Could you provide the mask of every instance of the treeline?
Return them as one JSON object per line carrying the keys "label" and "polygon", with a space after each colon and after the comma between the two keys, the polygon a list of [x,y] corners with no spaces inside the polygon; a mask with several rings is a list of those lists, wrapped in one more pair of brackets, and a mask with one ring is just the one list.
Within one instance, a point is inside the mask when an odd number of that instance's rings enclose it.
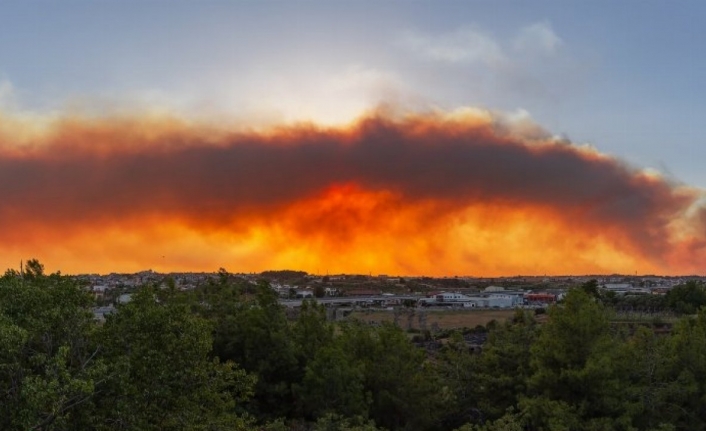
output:
{"label": "treeline", "polygon": [[706,306],[706,290],[701,282],[692,280],[680,285],[672,288],[664,295],[653,295],[649,294],[620,296],[614,293],[600,289],[595,289],[595,282],[585,283],[584,288],[590,286],[587,290],[607,305],[620,309],[632,309],[658,311],[665,311],[683,315],[684,314],[694,314],[698,312],[700,308]]}
{"label": "treeline", "polygon": [[260,276],[265,279],[273,279],[287,281],[305,281],[308,273],[304,271],[286,270],[268,270],[260,273]]}
{"label": "treeline", "polygon": [[245,292],[244,285],[223,271],[211,283],[184,293],[165,283],[166,287],[144,286],[100,325],[91,313],[93,301],[84,288],[60,274],[45,275],[37,262],[21,274],[10,270],[0,280],[0,430],[349,430],[369,431],[380,430],[706,430],[706,310],[682,318],[667,335],[658,335],[647,326],[612,325],[606,306],[588,288],[572,290],[561,305],[549,309],[547,322],[539,324],[532,315],[519,310],[511,321],[492,326],[481,354],[470,352],[460,332],[446,341],[442,349],[430,354],[409,342],[408,334],[393,326],[370,327],[356,322],[330,323],[321,306],[306,302],[296,320],[290,321],[266,281],[257,285],[255,294]]}

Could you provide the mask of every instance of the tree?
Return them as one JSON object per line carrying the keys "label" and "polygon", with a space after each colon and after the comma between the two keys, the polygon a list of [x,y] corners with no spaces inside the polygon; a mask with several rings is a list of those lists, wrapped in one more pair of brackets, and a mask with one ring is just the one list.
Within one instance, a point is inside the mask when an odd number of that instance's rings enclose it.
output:
{"label": "tree", "polygon": [[[214,354],[223,361],[235,362],[248,372],[258,376],[254,391],[254,396],[247,404],[248,412],[263,420],[292,416],[295,408],[292,387],[293,383],[301,381],[304,370],[298,367],[297,352],[290,325],[283,308],[278,302],[277,296],[265,280],[258,282],[255,301],[241,300],[234,298],[227,301],[228,306],[216,306],[216,313],[209,313],[214,329]],[[213,305],[221,300],[216,295],[209,299]]]}
{"label": "tree", "polygon": [[384,431],[381,429],[376,427],[374,422],[370,421],[367,421],[363,418],[358,417],[354,418],[347,418],[334,414],[329,414],[316,421],[312,431]]}
{"label": "tree", "polygon": [[678,313],[683,314],[695,314],[701,307],[706,306],[706,286],[701,282],[691,280],[682,285],[676,286],[669,290],[665,296],[666,305]]}
{"label": "tree", "polygon": [[106,378],[105,366],[100,358],[100,348],[93,342],[94,324],[90,310],[91,298],[80,286],[71,280],[58,274],[45,275],[41,264],[33,258],[28,263],[27,272],[23,275],[9,270],[0,280],[0,429],[6,430],[53,429],[79,429],[85,422],[87,408],[93,401],[98,391],[98,387]]}
{"label": "tree", "polygon": [[494,421],[490,421],[483,424],[474,425],[472,424],[467,424],[455,430],[456,431],[525,431],[526,428],[520,415],[510,408],[502,417]]}
{"label": "tree", "polygon": [[461,333],[454,332],[447,343],[438,354],[436,365],[436,369],[443,383],[453,395],[453,400],[446,412],[444,423],[452,427],[456,427],[470,420],[477,419],[479,411],[478,406],[478,389],[477,380],[478,376],[477,357],[469,349]]}
{"label": "tree", "polygon": [[598,299],[601,299],[602,295],[596,279],[592,279],[580,285],[580,289],[581,289],[590,297]]}
{"label": "tree", "polygon": [[658,381],[664,383],[664,392],[659,394],[659,410],[668,422],[675,425],[677,429],[706,430],[706,309],[702,308],[695,318],[687,317],[682,318],[674,328],[672,336],[668,340],[668,349],[663,357],[666,367],[666,374],[658,375]]}
{"label": "tree", "polygon": [[207,322],[191,312],[187,305],[174,302],[157,302],[157,290],[147,287],[137,292],[129,303],[120,306],[117,313],[109,316],[101,329],[100,337],[111,378],[104,387],[104,392],[96,404],[95,429],[181,430],[186,429],[221,430],[245,429],[247,422],[234,414],[236,404],[249,398],[255,379],[231,362],[222,363],[211,358],[212,340],[210,327]]}
{"label": "tree", "polygon": [[532,427],[551,430],[558,429],[594,430],[627,429],[631,419],[623,403],[625,399],[626,377],[616,365],[624,362],[620,348],[620,342],[611,336],[609,323],[604,307],[580,288],[567,293],[563,306],[554,306],[549,310],[550,321],[544,325],[531,349],[531,362],[532,374],[528,381],[529,396],[521,401],[522,413]]}
{"label": "tree", "polygon": [[[627,354],[621,368],[630,381],[626,391],[624,408],[632,414],[634,427],[641,430],[667,429],[674,424],[679,424],[685,413],[692,411],[690,407],[684,408],[694,398],[696,386],[687,372],[681,376],[676,367],[680,365],[675,354],[673,337],[656,334],[652,329],[643,326],[638,328],[635,333],[624,346]],[[697,424],[689,423],[684,429],[698,429]]]}
{"label": "tree", "polygon": [[299,317],[290,330],[300,362],[302,370],[307,364],[311,360],[321,348],[329,346],[333,343],[334,335],[334,326],[327,320],[325,307],[310,300],[304,300],[300,309]]}
{"label": "tree", "polygon": [[478,401],[478,407],[486,419],[497,419],[504,415],[509,408],[516,408],[521,397],[527,394],[527,381],[532,373],[531,364],[531,349],[540,330],[532,314],[518,310],[512,320],[503,324],[499,324],[489,332],[487,340],[480,355],[474,356],[474,365],[475,369],[473,385],[469,390],[473,392]]}
{"label": "tree", "polygon": [[29,259],[25,265],[24,272],[24,277],[28,279],[35,279],[44,276],[44,265],[40,263],[38,259]]}
{"label": "tree", "polygon": [[452,395],[440,383],[440,379],[433,367],[427,362],[425,352],[410,343],[405,333],[395,326],[387,324],[375,329],[356,322],[341,326],[340,342],[345,355],[352,358],[362,366],[365,390],[371,393],[370,416],[378,426],[392,430],[406,429],[410,430],[425,429],[440,420],[445,412],[444,406],[451,400]]}
{"label": "tree", "polygon": [[530,312],[517,310],[513,319],[501,324],[497,323],[490,331],[480,354],[471,352],[461,334],[457,332],[453,334],[450,339],[437,356],[436,365],[445,385],[449,387],[454,395],[454,402],[444,422],[450,427],[457,427],[465,423],[481,424],[504,417],[509,409],[517,410],[520,398],[527,395],[527,381],[532,372],[530,365],[530,353],[531,347],[539,331],[539,326]]}
{"label": "tree", "polygon": [[358,416],[367,418],[370,395],[364,388],[364,376],[361,364],[357,364],[337,346],[327,346],[317,351],[315,357],[306,367],[304,377],[301,384],[297,386],[297,394],[304,413],[309,417],[316,418],[322,417],[326,414],[338,414],[348,418]]}

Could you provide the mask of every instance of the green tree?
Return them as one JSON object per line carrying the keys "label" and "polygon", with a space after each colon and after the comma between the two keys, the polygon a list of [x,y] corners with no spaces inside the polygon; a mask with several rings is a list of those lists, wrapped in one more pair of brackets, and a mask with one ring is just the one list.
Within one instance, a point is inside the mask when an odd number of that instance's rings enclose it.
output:
{"label": "green tree", "polygon": [[701,307],[706,306],[706,286],[701,282],[692,280],[682,285],[676,286],[669,290],[665,296],[665,302],[668,307],[681,314],[695,314]]}
{"label": "green tree", "polygon": [[623,403],[626,377],[616,365],[625,362],[621,355],[620,342],[611,336],[609,322],[604,307],[580,288],[568,293],[562,306],[554,306],[549,311],[550,321],[544,325],[531,349],[532,376],[528,379],[529,397],[521,401],[522,413],[533,428],[551,430],[598,430],[629,429],[631,418]]}
{"label": "green tree", "polygon": [[41,264],[34,259],[29,261],[25,275],[10,270],[0,280],[0,430],[22,430],[37,429],[45,430],[81,428],[86,419],[86,411],[98,392],[98,387],[106,378],[105,366],[100,358],[100,348],[91,340],[95,326],[90,308],[92,299],[81,287],[71,280],[58,274],[45,275]]}
{"label": "green tree", "polygon": [[664,384],[662,391],[658,393],[658,410],[668,422],[674,425],[679,429],[698,430],[706,430],[706,309],[702,309],[695,318],[688,317],[682,318],[674,328],[672,336],[668,340],[668,349],[661,358],[666,364],[667,368],[666,375],[658,377],[657,381]]}
{"label": "green tree", "polygon": [[482,424],[467,424],[455,430],[457,431],[525,431],[526,429],[523,420],[519,414],[512,409],[509,409],[503,416],[494,421],[489,421]]}
{"label": "green tree", "polygon": [[344,353],[362,366],[365,390],[371,393],[370,416],[378,426],[393,430],[402,429],[414,430],[427,428],[438,422],[446,411],[444,407],[452,398],[450,391],[441,385],[440,377],[426,360],[425,352],[411,344],[403,331],[392,325],[387,324],[375,329],[358,323],[351,323],[341,326],[341,345]]}
{"label": "green tree", "polygon": [[291,328],[291,334],[300,362],[300,367],[304,368],[308,362],[313,359],[317,352],[322,348],[331,345],[334,339],[334,326],[327,319],[325,307],[311,300],[303,300],[298,318]]}
{"label": "green tree", "polygon": [[588,296],[598,299],[601,299],[602,295],[596,279],[592,279],[580,285],[580,289],[584,291]]}
{"label": "green tree", "polygon": [[502,324],[498,323],[491,329],[480,353],[471,352],[460,333],[454,333],[436,358],[435,364],[444,382],[453,392],[455,400],[444,423],[450,427],[457,427],[467,422],[480,423],[498,419],[506,414],[508,409],[517,409],[520,398],[527,395],[527,381],[532,372],[530,365],[530,350],[539,330],[539,326],[534,319],[533,313],[517,310],[513,319]]}
{"label": "green tree", "polygon": [[313,427],[312,431],[382,431],[382,429],[375,426],[374,422],[365,420],[366,419],[360,417],[352,418],[341,417],[340,415],[333,414],[329,414],[317,420]]}
{"label": "green tree", "polygon": [[528,393],[527,382],[532,372],[530,361],[532,347],[539,331],[539,327],[531,313],[518,310],[512,320],[498,326],[489,332],[487,340],[480,355],[474,356],[474,365],[475,369],[473,386],[468,390],[474,392],[478,402],[478,406],[486,419],[497,419],[504,415],[509,408],[517,407],[519,398]]}
{"label": "green tree", "polygon": [[364,390],[364,375],[361,364],[357,364],[340,349],[336,346],[329,346],[318,350],[312,361],[306,366],[305,373],[301,385],[297,386],[298,398],[304,412],[308,417],[319,418],[327,414],[338,414],[349,418],[358,416],[367,418],[370,400],[370,394]]}
{"label": "green tree", "polygon": [[95,429],[116,430],[122,429],[159,430],[222,430],[245,429],[246,421],[234,414],[236,403],[248,399],[255,379],[229,362],[221,363],[210,355],[212,346],[211,329],[207,322],[191,312],[185,304],[157,301],[157,291],[152,288],[143,288],[134,295],[129,303],[120,306],[117,313],[109,316],[101,330],[100,337],[111,378],[104,387],[102,396],[96,404]]}
{"label": "green tree", "polygon": [[456,427],[468,421],[470,417],[477,418],[479,412],[478,405],[478,389],[477,385],[478,369],[476,365],[477,356],[470,351],[461,333],[454,331],[446,344],[439,353],[435,366],[443,384],[453,394],[453,402],[449,404],[444,419],[444,423],[452,427]]}
{"label": "green tree", "polygon": [[[676,367],[679,366],[674,350],[673,337],[656,334],[652,329],[643,326],[638,328],[635,333],[624,346],[627,352],[626,360],[621,363],[623,371],[630,381],[626,391],[624,407],[633,416],[633,426],[640,430],[649,430],[666,429],[674,424],[679,424],[686,411],[683,404],[689,402],[695,394],[696,387],[690,373],[680,374]],[[691,422],[685,429],[699,429]]]}
{"label": "green tree", "polygon": [[[258,376],[255,388],[255,395],[247,404],[248,411],[263,420],[293,416],[296,404],[292,392],[292,385],[302,380],[303,372],[297,358],[297,350],[290,326],[283,307],[278,302],[277,296],[266,281],[259,281],[255,301],[247,301],[234,298],[228,301],[228,305],[217,306],[218,312],[209,314],[214,326],[214,354],[223,361],[232,361],[238,364],[245,370]],[[216,295],[209,300],[217,303],[220,299]]]}
{"label": "green tree", "polygon": [[25,265],[23,271],[24,278],[32,280],[35,279],[40,278],[44,276],[44,265],[40,263],[38,259],[29,259]]}

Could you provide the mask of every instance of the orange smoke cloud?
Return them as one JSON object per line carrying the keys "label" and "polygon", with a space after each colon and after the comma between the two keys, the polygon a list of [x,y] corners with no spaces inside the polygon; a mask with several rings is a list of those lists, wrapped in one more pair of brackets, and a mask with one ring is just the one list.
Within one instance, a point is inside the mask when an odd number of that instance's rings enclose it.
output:
{"label": "orange smoke cloud", "polygon": [[52,268],[70,272],[134,271],[150,267],[159,270],[210,270],[222,266],[238,272],[288,268],[312,271],[445,275],[452,274],[498,275],[635,272],[668,274],[701,272],[706,250],[706,210],[698,204],[702,192],[668,182],[589,149],[553,139],[533,123],[510,121],[486,112],[470,111],[457,113],[414,115],[398,119],[376,113],[344,128],[321,128],[310,124],[255,131],[231,130],[169,118],[63,118],[42,125],[0,116],[0,263],[15,267],[21,258],[36,256]]}

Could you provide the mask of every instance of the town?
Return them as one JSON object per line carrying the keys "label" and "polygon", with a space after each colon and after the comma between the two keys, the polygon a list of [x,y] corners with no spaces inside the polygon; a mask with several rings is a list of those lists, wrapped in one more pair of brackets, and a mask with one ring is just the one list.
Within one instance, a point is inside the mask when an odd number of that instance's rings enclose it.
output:
{"label": "town", "polygon": [[706,281],[705,276],[644,276],[612,275],[481,277],[441,277],[337,274],[333,275],[316,275],[300,271],[286,270],[231,274],[222,269],[218,272],[198,272],[161,273],[149,270],[131,274],[86,274],[73,276],[94,294],[98,307],[94,310],[99,321],[119,303],[129,301],[131,294],[141,286],[150,285],[165,287],[170,286],[181,291],[194,289],[222,275],[253,287],[263,280],[276,292],[283,306],[296,309],[301,306],[304,300],[314,300],[332,310],[329,314],[334,320],[357,309],[374,309],[392,311],[399,308],[422,307],[432,310],[485,309],[542,308],[561,300],[570,288],[595,280],[597,287],[615,296],[663,295],[673,287],[691,281]]}

